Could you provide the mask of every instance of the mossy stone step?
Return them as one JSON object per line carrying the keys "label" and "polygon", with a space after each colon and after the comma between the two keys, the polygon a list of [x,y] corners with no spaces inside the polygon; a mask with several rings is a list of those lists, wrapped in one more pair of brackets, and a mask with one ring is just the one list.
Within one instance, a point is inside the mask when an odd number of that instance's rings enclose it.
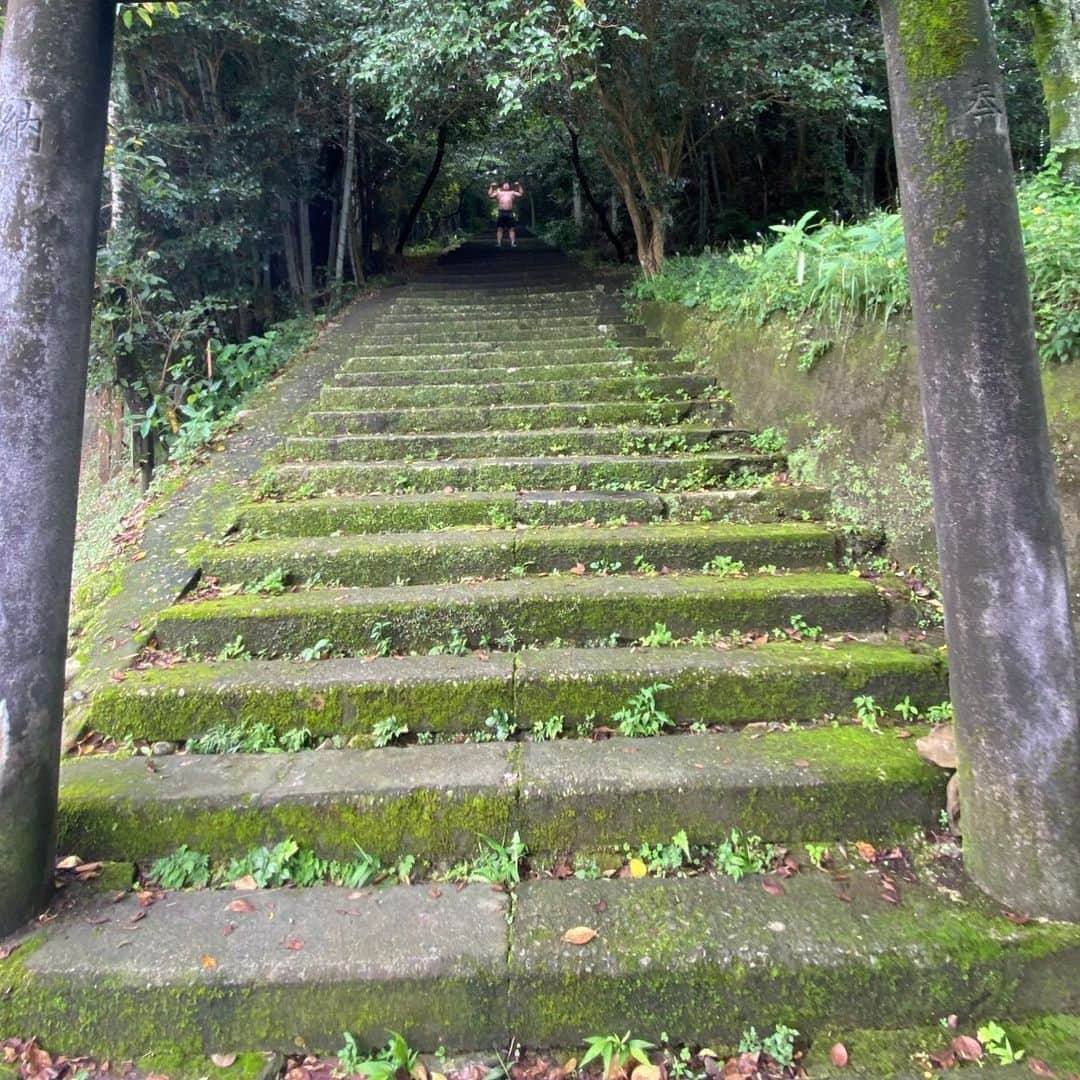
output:
{"label": "mossy stone step", "polygon": [[[521,342],[558,342],[564,340],[585,340],[601,343],[616,338],[599,330],[599,320],[578,320],[572,323],[541,324],[513,327],[479,323],[471,328],[458,324],[429,329],[396,325],[391,327],[376,325],[354,339],[361,349],[373,345],[400,343],[435,344],[442,343],[465,344],[474,342],[504,346],[508,343]],[[647,332],[641,327],[620,328],[620,340],[638,342],[647,337]]]}
{"label": "mossy stone step", "polygon": [[614,333],[618,335],[631,333],[636,335],[646,333],[645,328],[628,322],[622,317],[608,316],[597,308],[583,313],[551,313],[531,316],[501,315],[484,318],[465,318],[448,320],[440,313],[415,314],[388,312],[381,313],[363,332],[364,336],[381,333],[436,331],[450,333],[459,328],[464,331],[488,331],[497,336],[504,331],[579,328],[589,332]]}
{"label": "mossy stone step", "polygon": [[316,589],[272,597],[240,596],[174,605],[159,614],[155,632],[162,648],[176,650],[195,642],[204,655],[216,655],[239,636],[250,653],[268,656],[296,655],[324,638],[336,649],[353,655],[373,652],[373,635],[387,640],[396,651],[427,651],[459,635],[472,647],[492,644],[512,631],[519,645],[560,640],[572,644],[606,640],[637,641],[662,619],[675,636],[690,636],[698,630],[764,630],[788,626],[794,614],[829,632],[873,633],[886,628],[889,606],[869,582],[837,574],[795,574],[772,578],[726,579],[690,574],[655,578],[589,576],[490,581],[469,585],[436,585],[374,589]]}
{"label": "mossy stone step", "polygon": [[[423,386],[443,384],[494,384],[527,381],[558,381],[632,377],[636,380],[677,375],[691,376],[698,369],[693,362],[669,360],[641,366],[635,373],[625,364],[617,360],[585,361],[581,363],[563,362],[551,364],[504,365],[475,367],[454,365],[453,358],[439,358],[438,363],[426,368],[378,368],[368,371],[353,370],[337,372],[328,387],[363,387]],[[636,389],[629,397],[637,398]],[[492,363],[489,357],[484,363]]]}
{"label": "mossy stone step", "polygon": [[346,1030],[371,1049],[385,1044],[388,1028],[401,1027],[415,1047],[461,1049],[499,1044],[507,1030],[506,959],[509,897],[483,885],[459,890],[447,886],[434,895],[427,888],[274,890],[248,896],[254,912],[237,915],[226,910],[232,896],[214,891],[174,893],[147,913],[134,896],[56,920],[0,964],[0,979],[8,992],[0,998],[0,1031],[33,1031],[43,1044],[114,1061],[138,1060],[165,1041],[173,1058],[187,1056],[198,1071],[169,1074],[177,1080],[216,1075],[207,1055],[249,1050],[295,1053],[298,1046],[335,1054]]}
{"label": "mossy stone step", "polygon": [[426,433],[491,430],[506,431],[572,426],[583,427],[656,422],[667,425],[688,419],[694,413],[722,421],[724,412],[707,400],[658,403],[638,401],[595,403],[582,402],[551,405],[477,406],[349,411],[314,411],[307,414],[300,426],[306,434],[331,434]]}
{"label": "mossy stone step", "polygon": [[143,863],[185,844],[219,861],[241,856],[253,847],[292,838],[326,858],[349,858],[358,846],[390,863],[405,852],[441,866],[476,851],[477,834],[498,838],[517,832],[535,857],[617,850],[624,844],[666,842],[682,828],[692,844],[717,844],[736,826],[769,841],[836,841],[851,837],[887,841],[934,823],[945,800],[946,773],[922,760],[911,742],[877,738],[856,727],[753,736],[739,733],[593,742],[462,745],[224,756],[176,755],[156,762],[152,772],[139,759],[90,758],[71,762],[61,770],[59,846],[88,860],[121,859]]}
{"label": "mossy stone step", "polygon": [[908,697],[921,711],[948,698],[947,674],[938,658],[884,643],[845,644],[827,648],[811,643],[780,642],[756,648],[721,651],[702,647],[663,649],[549,649],[510,654],[385,658],[362,663],[341,659],[305,663],[290,661],[231,661],[181,664],[174,669],[134,671],[124,681],[101,686],[91,697],[87,721],[93,729],[117,739],[186,741],[220,725],[267,724],[277,735],[306,726],[316,739],[338,736],[361,743],[370,738],[374,725],[393,713],[415,733],[462,734],[486,732],[484,721],[496,708],[511,715],[524,731],[554,715],[564,716],[567,736],[590,714],[604,724],[644,686],[663,682],[670,688],[656,693],[658,703],[674,722],[732,726],[763,722],[806,722],[828,715],[851,715],[856,695],[869,694],[887,710],[883,725],[897,718],[890,706]]}
{"label": "mossy stone step", "polygon": [[548,525],[623,520],[641,522],[666,519],[677,521],[703,520],[739,523],[821,520],[828,516],[829,492],[815,488],[779,485],[766,487],[672,495],[643,492],[538,491],[532,492],[471,492],[346,496],[244,504],[239,509],[234,528],[264,539],[276,536],[326,536],[336,533],[401,532],[490,523],[493,517],[508,524]]}
{"label": "mossy stone step", "polygon": [[320,396],[321,409],[355,409],[478,405],[483,406],[564,402],[661,399],[682,397],[687,400],[701,397],[714,386],[713,379],[699,375],[660,375],[637,378],[627,375],[587,376],[537,381],[522,371],[514,381],[476,383],[453,382],[402,387],[324,387]]}
{"label": "mossy stone step", "polygon": [[382,366],[387,369],[398,370],[433,362],[427,358],[460,358],[454,361],[458,366],[473,367],[494,366],[495,361],[515,364],[519,366],[593,362],[622,361],[629,364],[635,361],[659,361],[673,358],[675,351],[656,345],[611,346],[596,337],[557,340],[551,343],[499,342],[452,344],[409,345],[405,342],[356,348],[344,365],[344,370],[378,370]]}
{"label": "mossy stone step", "polygon": [[[882,903],[879,875],[856,873],[840,887],[827,874],[804,872],[784,882],[781,896],[765,892],[756,880],[528,882],[519,891],[510,957],[512,1030],[535,1045],[578,1045],[580,1032],[623,1031],[632,1017],[637,1032],[667,1031],[673,1043],[709,1044],[718,1038],[734,1046],[747,1026],[766,1031],[782,1021],[810,1038],[823,1029],[936,1023],[939,1016],[957,1012],[967,1022],[1059,1010],[1076,1011],[1080,997],[1073,973],[1080,962],[1080,927],[1016,927],[968,887],[941,891],[932,883],[900,883],[901,904]],[[566,929],[580,924],[597,930],[597,937],[584,949],[561,942]],[[837,902],[839,891],[851,902]]]}
{"label": "mossy stone step", "polygon": [[700,488],[719,485],[731,476],[747,474],[766,475],[783,465],[783,457],[746,452],[718,453],[711,452],[671,456],[637,455],[553,456],[510,458],[479,458],[445,462],[414,461],[285,463],[272,467],[268,473],[278,491],[338,492],[353,493],[397,490],[427,492],[455,489],[489,490],[512,489],[602,489],[609,486],[627,489],[663,489],[681,486]]}
{"label": "mossy stone step", "polygon": [[[945,895],[933,883],[903,884],[901,905],[882,904],[878,879],[857,873],[847,885],[851,903],[836,902],[837,885],[826,875],[805,871],[785,882],[780,897],[764,892],[758,879],[528,881],[519,888],[511,922],[508,897],[483,885],[435,889],[399,886],[355,892],[331,887],[250,893],[251,913],[229,913],[230,893],[173,893],[146,914],[134,896],[112,905],[105,897],[41,926],[0,968],[8,992],[0,1000],[0,1029],[35,1032],[44,1043],[117,1060],[140,1057],[166,1033],[175,1052],[193,1056],[252,1050],[335,1052],[349,1030],[363,1047],[379,1047],[394,1028],[418,1050],[487,1051],[512,1032],[525,1045],[575,1047],[597,1032],[666,1033],[675,1045],[735,1045],[746,1027],[765,1033],[784,1021],[823,1046],[833,1032],[853,1032],[888,1021],[897,1026],[936,1026],[938,1017],[956,1011],[966,1026],[1009,1016],[1017,1020],[1080,1009],[1073,973],[1080,958],[1080,929],[1034,922],[1017,927],[963,886]],[[566,930],[579,924],[598,931],[584,947],[563,942]]]}
{"label": "mossy stone step", "polygon": [[412,457],[435,458],[484,458],[502,454],[513,457],[650,453],[684,453],[698,450],[719,451],[741,451],[750,449],[750,433],[744,430],[688,423],[676,427],[648,426],[543,428],[529,431],[456,432],[399,434],[316,436],[290,436],[285,440],[284,455],[290,461],[357,461],[402,460]]}
{"label": "mossy stone step", "polygon": [[508,577],[514,569],[529,573],[565,572],[600,561],[617,562],[629,573],[640,559],[656,568],[698,570],[721,554],[744,564],[752,574],[759,565],[772,565],[788,569],[819,568],[836,561],[841,539],[836,532],[821,526],[798,524],[754,525],[695,524],[691,523],[598,528],[550,527],[520,530],[452,529],[438,532],[380,533],[343,537],[289,538],[251,541],[225,545],[200,545],[187,555],[207,575],[225,583],[254,583],[279,570],[291,584],[316,579],[348,586],[389,586],[401,581],[412,585],[471,579]]}

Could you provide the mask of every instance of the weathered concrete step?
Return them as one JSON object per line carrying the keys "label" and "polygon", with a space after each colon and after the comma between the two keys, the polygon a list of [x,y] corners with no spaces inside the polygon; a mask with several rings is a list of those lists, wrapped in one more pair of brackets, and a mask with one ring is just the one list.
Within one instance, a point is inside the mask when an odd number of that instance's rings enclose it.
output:
{"label": "weathered concrete step", "polygon": [[599,561],[616,562],[628,573],[641,558],[656,568],[699,570],[715,556],[725,555],[744,564],[751,573],[761,564],[793,569],[818,568],[837,561],[840,542],[839,533],[815,524],[731,525],[711,524],[665,524],[604,528],[562,526],[522,530],[489,530],[459,529],[436,532],[380,533],[343,537],[291,538],[249,541],[222,546],[200,545],[187,555],[206,574],[224,583],[257,582],[273,571],[282,571],[289,582],[300,583],[314,578],[347,586],[389,586],[401,581],[414,585],[478,578],[506,577],[514,568],[531,573],[569,572],[573,567]]}
{"label": "weathered concrete step", "polygon": [[318,498],[281,503],[261,502],[241,506],[235,527],[261,537],[288,536],[326,536],[336,533],[395,532],[490,524],[493,516],[509,524],[550,525],[621,519],[643,523],[662,518],[687,522],[707,515],[707,520],[751,523],[784,520],[821,520],[828,515],[828,492],[816,488],[777,486],[760,488],[663,495],[645,492],[594,492],[540,491],[529,493],[501,492],[469,492]]}
{"label": "weathered concrete step", "polygon": [[183,742],[220,724],[266,723],[279,735],[293,728],[308,728],[316,738],[367,739],[376,723],[393,713],[415,733],[482,733],[486,717],[497,708],[509,713],[524,731],[554,715],[565,715],[568,736],[590,713],[604,723],[644,686],[662,682],[671,688],[657,693],[657,701],[675,722],[738,725],[759,722],[810,721],[829,714],[851,715],[856,695],[868,694],[887,708],[907,697],[922,711],[949,698],[945,666],[934,656],[883,643],[824,646],[785,641],[755,648],[725,651],[695,647],[664,649],[549,649],[510,654],[386,658],[362,663],[345,659],[306,663],[287,661],[232,661],[185,664],[171,670],[132,671],[125,680],[100,687],[91,698],[87,719],[91,728],[113,737]]}
{"label": "weathered concrete step", "polygon": [[640,401],[597,403],[570,403],[558,405],[471,406],[416,409],[345,411],[316,411],[308,414],[302,422],[302,431],[313,434],[345,434],[412,433],[492,430],[503,431],[575,426],[580,427],[656,422],[672,425],[695,414],[709,417],[722,411],[710,402],[703,401],[676,401],[659,404]]}
{"label": "weathered concrete step", "polygon": [[713,379],[700,375],[656,375],[638,379],[622,375],[598,375],[536,381],[523,372],[517,381],[473,383],[454,382],[406,387],[383,387],[355,388],[331,386],[324,387],[320,396],[321,408],[332,410],[410,407],[435,407],[470,405],[482,406],[592,401],[618,401],[672,398],[700,398],[714,387]]}
{"label": "weathered concrete step", "polygon": [[415,345],[394,342],[382,345],[369,345],[356,349],[343,366],[343,370],[400,370],[433,362],[437,359],[453,358],[456,365],[467,367],[492,366],[494,361],[514,363],[520,366],[563,363],[657,361],[671,359],[674,355],[673,350],[653,344],[611,346],[594,336],[559,340],[549,344],[532,342],[442,343]]}
{"label": "weathered concrete step", "polygon": [[71,761],[61,771],[59,848],[88,860],[112,859],[145,862],[186,844],[218,861],[239,856],[256,846],[292,838],[326,858],[349,858],[357,846],[387,862],[405,854],[443,866],[476,850],[477,833],[496,838],[518,832],[534,856],[617,850],[623,844],[667,842],[682,828],[692,844],[714,844],[737,827],[770,841],[888,840],[935,822],[945,799],[946,773],[922,761],[912,744],[849,727],[753,736],[742,733],[591,742],[419,746],[368,751],[308,751],[286,755],[174,755],[148,771],[143,760],[98,757]]}
{"label": "weathered concrete step", "polygon": [[[719,1038],[734,1046],[749,1025],[766,1032],[782,1021],[811,1038],[824,1028],[847,1029],[875,1024],[933,1024],[940,1015],[956,1012],[968,1022],[1057,1010],[1076,1011],[1080,990],[1069,974],[1080,961],[1080,929],[1073,927],[1015,927],[969,886],[943,892],[933,884],[900,883],[901,904],[882,903],[879,874],[857,872],[840,887],[824,874],[803,873],[784,882],[782,896],[767,894],[757,882],[701,879],[666,881],[529,882],[520,888],[511,942],[511,1026],[533,1045],[578,1045],[581,1031],[666,1031],[673,1041],[701,1046]],[[597,938],[584,948],[562,942],[566,929],[580,924],[597,930]]]}
{"label": "weathered concrete step", "polygon": [[617,335],[646,332],[643,327],[627,322],[625,316],[595,308],[579,313],[563,313],[561,305],[557,311],[531,315],[497,314],[487,318],[447,318],[440,312],[411,313],[388,309],[380,312],[372,318],[370,325],[372,332],[421,331],[434,330],[452,332],[458,328],[464,331],[490,331],[497,336],[505,330],[533,330],[539,328],[581,328],[591,332],[599,330],[604,333],[611,332]]}
{"label": "weathered concrete step", "polygon": [[[229,896],[212,892],[173,894],[131,930],[141,911],[135,898],[68,914],[41,929],[6,965],[13,991],[0,1002],[0,1019],[8,1030],[37,1032],[46,1045],[63,1045],[119,1060],[140,1056],[167,1030],[176,1053],[198,1057],[235,1050],[337,1050],[347,1029],[366,1047],[379,1047],[392,1027],[418,1049],[487,1050],[512,1032],[528,1046],[579,1046],[587,1033],[632,1030],[644,1036],[665,1030],[674,1044],[736,1043],[747,1026],[766,1032],[783,1019],[809,1037],[892,1021],[899,1025],[929,1024],[953,1009],[968,1023],[1043,1013],[1077,957],[1077,930],[1036,924],[1016,927],[965,889],[955,900],[943,896],[931,885],[906,885],[900,907],[880,903],[878,881],[860,874],[850,886],[851,904],[839,904],[828,876],[803,873],[785,883],[785,895],[772,897],[751,880],[528,882],[520,888],[512,924],[507,922],[508,898],[481,885],[435,891],[399,886],[353,895],[345,889],[273,890],[251,896],[252,914],[229,914]],[[566,928],[581,924],[599,929],[585,948],[562,943]],[[1061,1009],[1076,1009],[1076,992],[1070,986]],[[769,972],[771,992],[761,992],[761,971]]]}
{"label": "weathered concrete step", "polygon": [[284,456],[293,461],[354,461],[401,460],[411,457],[442,458],[479,458],[505,454],[513,457],[650,453],[654,454],[695,452],[695,448],[716,451],[746,450],[750,448],[750,433],[743,430],[688,423],[676,428],[653,426],[543,428],[527,431],[471,432],[319,436],[290,436],[285,440]]}
{"label": "weathered concrete step", "polygon": [[782,466],[783,458],[773,455],[710,452],[675,456],[619,455],[567,457],[481,458],[447,462],[410,461],[285,463],[271,467],[267,472],[279,492],[303,490],[310,493],[333,491],[351,493],[407,491],[432,493],[446,488],[480,490],[519,489],[595,490],[610,487],[639,490],[671,488],[681,484],[699,488],[721,485],[726,478],[745,471],[764,476]]}
{"label": "weathered concrete step", "polygon": [[[432,328],[414,326],[373,324],[354,339],[361,346],[402,343],[436,344],[441,342],[494,344],[505,345],[511,342],[555,342],[568,339],[589,340],[600,343],[616,339],[598,328],[599,319],[576,319],[572,321],[507,326],[494,323],[444,323]],[[620,331],[620,339],[629,343],[636,343],[648,336],[644,328],[625,326]]]}
{"label": "weathered concrete step", "polygon": [[[10,992],[0,999],[0,1028],[37,1033],[43,1042],[118,1060],[139,1058],[167,1032],[173,1053],[195,1057],[234,1051],[336,1051],[349,1030],[365,1048],[384,1045],[388,1028],[400,1031],[418,1050],[487,1051],[512,1032],[525,1046],[579,1046],[587,1034],[631,1031],[647,1038],[665,1030],[673,1044],[736,1044],[748,1026],[764,1033],[784,1021],[811,1039],[828,1030],[936,1024],[938,1016],[959,1012],[964,1023],[1076,1010],[1080,930],[1036,923],[1017,927],[975,896],[970,886],[945,896],[932,884],[903,884],[901,905],[882,904],[878,878],[857,873],[847,887],[850,903],[836,902],[837,885],[826,875],[804,872],[785,882],[782,896],[765,893],[757,880],[529,881],[520,887],[512,924],[507,921],[509,898],[482,885],[436,889],[396,886],[353,893],[346,889],[272,890],[248,896],[254,912],[229,913],[230,894],[217,892],[179,893],[145,911],[135,897],[71,912],[42,927],[0,968]],[[584,948],[562,942],[565,930],[581,924],[599,931]]]}
{"label": "weathered concrete step", "polygon": [[156,625],[157,640],[165,650],[195,645],[204,655],[216,655],[239,636],[250,653],[269,657],[297,654],[321,640],[328,640],[335,649],[355,656],[373,652],[373,634],[388,642],[395,651],[426,651],[459,636],[471,647],[489,646],[512,631],[519,645],[550,642],[637,641],[661,619],[676,636],[688,636],[699,630],[767,630],[789,626],[793,614],[828,632],[872,633],[885,629],[889,617],[888,604],[867,581],[838,574],[794,574],[785,576],[732,579],[693,575],[646,578],[599,576],[490,581],[471,585],[435,585],[374,589],[317,589],[271,597],[240,596],[174,605],[160,613]]}
{"label": "weathered concrete step", "polygon": [[[385,387],[477,384],[490,385],[524,381],[537,382],[595,381],[599,379],[634,378],[636,388],[645,379],[679,376],[693,377],[698,366],[691,360],[662,359],[643,362],[633,370],[626,363],[613,359],[599,360],[565,361],[549,364],[516,364],[495,363],[496,357],[484,357],[484,366],[474,367],[469,364],[456,365],[454,357],[430,358],[432,362],[427,368],[411,365],[406,367],[374,366],[370,370],[352,369],[335,373],[333,382],[325,385],[324,389],[359,387]],[[640,400],[635,392],[630,397]]]}

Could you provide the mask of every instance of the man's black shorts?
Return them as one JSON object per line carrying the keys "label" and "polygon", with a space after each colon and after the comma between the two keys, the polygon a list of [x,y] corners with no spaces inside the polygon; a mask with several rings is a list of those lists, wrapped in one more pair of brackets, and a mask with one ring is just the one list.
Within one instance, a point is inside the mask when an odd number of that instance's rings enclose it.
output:
{"label": "man's black shorts", "polygon": [[497,220],[497,228],[506,229],[515,228],[516,224],[515,215],[509,211],[500,211]]}

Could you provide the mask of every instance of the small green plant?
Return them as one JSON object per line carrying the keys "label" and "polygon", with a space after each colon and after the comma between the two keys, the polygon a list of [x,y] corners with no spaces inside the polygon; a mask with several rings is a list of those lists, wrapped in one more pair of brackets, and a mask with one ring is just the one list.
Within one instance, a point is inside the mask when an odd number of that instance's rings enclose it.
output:
{"label": "small green plant", "polygon": [[544,720],[539,720],[534,723],[531,731],[532,739],[537,742],[550,741],[557,739],[563,735],[565,726],[565,715],[553,715]]}
{"label": "small green plant", "polygon": [[576,734],[579,739],[590,739],[594,733],[596,726],[596,713],[591,711],[576,725]]}
{"label": "small green plant", "polygon": [[823,630],[821,626],[810,626],[800,614],[795,614],[791,616],[789,621],[791,629],[794,635],[811,641],[819,639],[823,635]]}
{"label": "small green plant", "polygon": [[372,744],[377,748],[383,748],[388,746],[400,739],[409,732],[408,724],[400,721],[395,715],[390,715],[372,725]]}
{"label": "small green plant", "polygon": [[856,717],[864,729],[875,734],[881,734],[879,723],[880,718],[884,716],[884,711],[875,701],[873,695],[861,695],[855,697],[853,701],[856,711]]}
{"label": "small green plant", "polygon": [[823,869],[825,860],[829,854],[829,845],[825,843],[806,842],[804,846],[812,865],[818,869]]}
{"label": "small green plant", "polygon": [[690,846],[685,830],[681,830],[674,835],[669,843],[642,844],[637,853],[647,867],[650,874],[654,876],[664,876],[670,874],[681,874],[682,870],[693,862]]}
{"label": "small green plant", "polygon": [[388,621],[379,621],[374,623],[369,631],[369,639],[376,655],[380,657],[389,657],[392,653],[393,648],[392,641],[392,624]]}
{"label": "small green plant", "polygon": [[272,570],[263,577],[255,581],[245,584],[244,591],[248,593],[259,593],[280,594],[284,592],[288,586],[287,575],[283,568],[278,567]]}
{"label": "small green plant", "polygon": [[217,661],[244,660],[251,660],[251,654],[245,646],[242,635],[238,635],[237,637],[226,643],[218,653],[216,657]]}
{"label": "small green plant", "polygon": [[210,861],[207,855],[192,850],[186,845],[181,845],[176,851],[155,861],[149,871],[150,878],[163,888],[169,890],[206,887],[210,880]]}
{"label": "small green plant", "polygon": [[767,564],[757,567],[757,574],[765,576],[775,576],[778,572],[778,567],[774,564]]}
{"label": "small green plant", "polygon": [[926,714],[928,720],[935,724],[948,723],[953,721],[954,717],[953,707],[951,701],[946,701],[929,707]]}
{"label": "small green plant", "polygon": [[298,655],[301,661],[311,662],[324,660],[330,657],[333,651],[333,644],[329,639],[323,638],[317,641],[314,645],[301,649]]}
{"label": "small green plant", "polygon": [[1004,1029],[995,1022],[991,1021],[977,1029],[977,1037],[987,1054],[994,1058],[1002,1065],[1014,1064],[1022,1060],[1025,1052],[1021,1049],[1014,1049],[1011,1044]]}
{"label": "small green plant", "polygon": [[441,643],[434,646],[429,650],[429,655],[449,655],[462,656],[467,655],[470,651],[468,639],[459,629],[453,628],[449,640],[445,643]]}
{"label": "small green plant", "polygon": [[479,835],[478,853],[473,859],[456,864],[447,871],[445,876],[447,881],[462,881],[486,883],[510,888],[520,883],[520,862],[528,851],[516,830],[508,842],[500,843],[482,834]]}
{"label": "small green plant", "polygon": [[658,682],[642,688],[632,696],[624,707],[613,714],[612,721],[622,735],[630,737],[645,737],[657,735],[663,728],[672,726],[674,722],[666,712],[659,708],[656,699],[658,693],[671,689],[671,684]]}
{"label": "small green plant", "polygon": [[611,1035],[586,1037],[585,1042],[586,1049],[579,1063],[579,1070],[583,1070],[586,1065],[592,1061],[599,1059],[603,1067],[603,1080],[612,1080],[613,1075],[621,1071],[625,1071],[631,1061],[646,1065],[650,1064],[647,1051],[654,1049],[654,1044],[640,1039],[632,1039],[629,1031],[623,1036]]}
{"label": "small green plant", "polygon": [[762,454],[778,454],[784,450],[786,443],[784,435],[775,427],[768,427],[752,435],[749,441],[753,450]]}
{"label": "small green plant", "polygon": [[674,635],[663,622],[657,622],[651,630],[639,640],[641,645],[647,647],[664,647],[673,645],[676,639]]}
{"label": "small green plant", "polygon": [[419,1053],[411,1049],[402,1035],[391,1031],[387,1046],[374,1057],[367,1057],[362,1054],[354,1037],[349,1033],[344,1034],[345,1045],[338,1053],[338,1070],[347,1076],[362,1075],[369,1080],[392,1080],[399,1075],[408,1075],[416,1065]]}
{"label": "small green plant", "polygon": [[655,565],[647,560],[644,555],[640,554],[634,558],[634,570],[637,572],[647,576],[652,576],[656,574],[657,570]]}
{"label": "small green plant", "polygon": [[310,748],[314,740],[313,734],[308,727],[288,729],[279,736],[280,747],[287,752],[294,753]]}
{"label": "small green plant", "polygon": [[485,719],[484,724],[490,736],[494,741],[503,742],[510,740],[518,731],[516,723],[509,713],[501,709],[493,709]]}
{"label": "small green plant", "polygon": [[717,870],[737,881],[749,873],[763,873],[768,870],[773,860],[773,847],[765,844],[759,836],[741,832],[738,828],[733,827],[728,835],[715,849],[713,853]]}
{"label": "small green plant", "polygon": [[786,1068],[794,1066],[794,1041],[799,1035],[799,1031],[779,1023],[771,1035],[763,1039],[758,1036],[756,1029],[752,1026],[744,1031],[738,1047],[739,1053],[755,1053],[764,1052],[778,1064]]}
{"label": "small green plant", "polygon": [[200,735],[190,740],[187,745],[188,752],[196,754],[212,754],[261,753],[273,752],[279,749],[277,736],[272,727],[264,722],[242,722],[238,724],[221,724],[209,729]]}
{"label": "small green plant", "polygon": [[602,558],[589,563],[589,570],[602,576],[607,576],[616,573],[623,568],[621,561],[613,560]]}
{"label": "small green plant", "polygon": [[920,713],[919,709],[911,702],[909,694],[905,698],[894,706],[894,711],[899,713],[904,723],[910,723],[919,717]]}
{"label": "small green plant", "polygon": [[735,576],[744,573],[745,567],[743,562],[726,555],[717,555],[708,561],[702,568],[703,573],[723,577]]}
{"label": "small green plant", "polygon": [[585,857],[578,855],[575,861],[574,877],[579,880],[598,880],[602,875],[598,861],[594,858],[589,857]]}
{"label": "small green plant", "polygon": [[691,734],[700,735],[706,734],[708,731],[708,726],[704,721],[698,720],[691,723],[688,730]]}

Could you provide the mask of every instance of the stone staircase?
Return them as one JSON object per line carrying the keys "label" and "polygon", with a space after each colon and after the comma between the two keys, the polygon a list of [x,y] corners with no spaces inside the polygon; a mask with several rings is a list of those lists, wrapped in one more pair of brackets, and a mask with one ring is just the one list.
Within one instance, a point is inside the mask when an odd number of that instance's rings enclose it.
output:
{"label": "stone staircase", "polygon": [[[421,1049],[485,1050],[513,1035],[529,1046],[573,1047],[587,1034],[614,1032],[700,1043],[786,1022],[813,1040],[827,1032],[931,1024],[949,1012],[969,1018],[1076,1011],[1080,933],[1066,927],[1019,925],[972,892],[949,859],[913,860],[889,848],[938,823],[947,776],[922,762],[892,705],[905,701],[924,712],[948,696],[939,652],[906,641],[912,602],[902,589],[840,571],[843,532],[825,523],[822,493],[788,484],[776,445],[730,424],[730,405],[709,376],[629,323],[616,302],[561,256],[525,242],[514,252],[467,244],[338,337],[341,355],[319,393],[242,488],[216,532],[181,553],[199,575],[185,594],[145,602],[148,646],[125,670],[99,680],[83,709],[88,728],[119,744],[173,743],[176,754],[81,757],[62,768],[61,852],[142,870],[185,845],[217,868],[290,838],[322,860],[378,859],[397,884],[230,891],[209,888],[79,900],[0,963],[0,1035],[34,1031],[60,1047],[128,1057],[165,1041],[182,1054],[340,1047],[344,1030],[373,1046],[398,1029]],[[778,871],[734,879],[717,868],[733,829],[779,848]],[[258,728],[262,738],[309,747],[289,753],[193,753],[201,738]],[[701,859],[664,877],[641,856],[640,845],[680,845]],[[467,861],[509,847],[514,876],[498,885],[476,881]],[[860,694],[886,707],[879,733],[851,721]],[[805,844],[831,846],[834,873],[812,867]],[[596,931],[585,945],[563,940],[575,926]]]}

